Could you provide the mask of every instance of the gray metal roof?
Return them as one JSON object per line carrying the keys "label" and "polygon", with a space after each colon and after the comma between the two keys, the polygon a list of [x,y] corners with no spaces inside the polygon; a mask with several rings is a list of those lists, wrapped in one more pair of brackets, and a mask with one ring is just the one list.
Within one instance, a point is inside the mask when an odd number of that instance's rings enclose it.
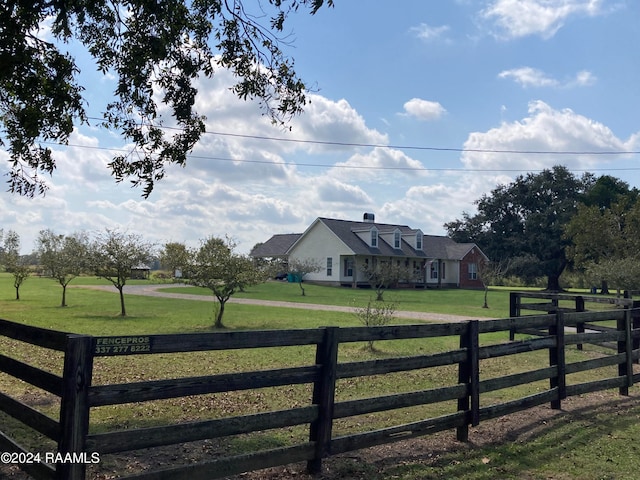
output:
{"label": "gray metal roof", "polygon": [[476,244],[472,243],[458,243],[446,236],[424,235],[424,248],[430,258],[446,259],[453,260],[461,260],[474,248],[478,248]]}
{"label": "gray metal roof", "polygon": [[[478,246],[472,243],[458,243],[446,236],[423,235],[423,250],[417,250],[402,238],[400,249],[395,249],[379,235],[377,248],[372,247],[355,233],[370,230],[374,225],[381,234],[392,232],[397,229],[404,235],[411,234],[417,234],[418,230],[405,225],[384,224],[373,222],[343,220],[319,217],[317,221],[321,222],[343,242],[356,255],[376,255],[393,257],[428,258],[438,259],[461,260],[473,248]],[[254,257],[284,257],[295,242],[301,238],[304,234],[280,234],[272,237],[266,242],[257,246],[249,254]]]}
{"label": "gray metal roof", "polygon": [[286,256],[289,249],[303,234],[278,234],[273,236],[264,243],[258,245],[250,252],[250,256],[263,258],[266,257],[282,257]]}
{"label": "gray metal roof", "polygon": [[352,221],[326,218],[317,219],[323,223],[357,255],[376,255],[389,256],[412,257],[427,257],[424,251],[417,251],[410,245],[406,241],[402,240],[401,245],[401,249],[395,249],[381,237],[378,238],[378,248],[372,247],[358,236],[354,231],[360,231],[367,230],[374,226],[382,233],[388,232],[398,229],[404,234],[414,234],[418,231],[405,225],[394,225],[369,222]]}

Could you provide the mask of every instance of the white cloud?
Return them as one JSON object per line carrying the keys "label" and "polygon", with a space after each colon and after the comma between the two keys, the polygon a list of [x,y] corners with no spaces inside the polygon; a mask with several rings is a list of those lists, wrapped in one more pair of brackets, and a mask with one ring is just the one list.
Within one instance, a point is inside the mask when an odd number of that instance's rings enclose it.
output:
{"label": "white cloud", "polygon": [[[166,176],[156,185],[149,199],[141,198],[141,189],[131,189],[128,180],[116,185],[106,166],[114,152],[104,149],[105,145],[128,148],[104,131],[97,132],[85,125],[73,133],[68,147],[56,147],[57,168],[50,182],[51,187],[45,199],[26,199],[12,196],[0,197],[1,225],[18,225],[26,252],[30,250],[39,229],[48,227],[59,233],[71,233],[75,231],[100,231],[105,227],[121,229],[144,235],[148,241],[160,244],[170,240],[197,244],[197,240],[212,235],[238,237],[240,251],[248,251],[257,241],[265,241],[272,233],[303,231],[316,216],[345,214],[369,210],[374,202],[367,191],[354,183],[354,178],[327,175],[332,166],[340,162],[364,165],[368,158],[381,165],[416,166],[420,164],[399,152],[384,152],[375,148],[371,157],[364,152],[372,148],[355,146],[389,144],[388,135],[368,127],[363,117],[344,98],[336,101],[312,93],[304,113],[291,122],[291,131],[272,125],[260,112],[254,101],[240,101],[228,90],[234,79],[226,72],[221,71],[213,78],[199,80],[196,110],[206,116],[207,132],[195,148],[184,169],[175,165],[166,165]],[[7,155],[0,151],[0,168],[5,168]],[[28,211],[29,215],[6,215],[15,211]],[[327,167],[301,167],[306,163]]]}
{"label": "white cloud", "polygon": [[[312,94],[303,114],[292,121],[291,138],[310,141],[320,141],[349,144],[388,144],[388,136],[368,127],[364,118],[344,99],[334,101],[316,94]],[[310,153],[316,153],[329,150],[334,151],[346,148],[334,145],[312,144],[297,144],[297,148],[303,148]],[[349,151],[353,148],[348,146]]]}
{"label": "white cloud", "polygon": [[317,197],[320,202],[332,204],[357,205],[361,205],[364,209],[368,206],[374,203],[372,198],[359,186],[328,178],[318,178],[316,187]]}
{"label": "white cloud", "polygon": [[505,179],[509,181],[508,177],[491,175],[479,175],[472,173],[457,172],[435,183],[422,185],[415,185],[407,189],[404,195],[385,203],[380,210],[380,217],[390,219],[394,222],[405,224],[422,229],[425,234],[440,235],[446,234],[444,224],[461,217],[462,212],[474,213],[475,207],[473,202]]}
{"label": "white cloud", "polygon": [[[380,211],[381,217],[391,219],[394,223],[407,224],[415,228],[421,228],[425,234],[433,234],[437,235],[444,234],[443,224],[450,221],[463,210],[467,208],[469,197],[463,194],[459,184],[455,185],[446,185],[441,182],[430,185],[413,186],[406,191],[403,197],[385,203]],[[420,218],[415,218],[418,211]]]}
{"label": "white cloud", "polygon": [[567,86],[571,87],[572,86],[591,86],[596,82],[597,78],[589,71],[584,70],[577,73],[574,80],[567,83]]}
{"label": "white cloud", "polygon": [[328,173],[335,178],[344,178],[347,171],[350,179],[367,179],[371,180],[375,179],[379,183],[386,183],[390,181],[397,180],[398,175],[407,176],[421,176],[426,174],[422,163],[410,157],[400,150],[378,147],[366,153],[357,153],[353,155],[345,162],[337,162],[333,168]]}
{"label": "white cloud", "polygon": [[548,76],[540,70],[530,67],[523,67],[519,68],[506,70],[499,73],[498,78],[510,78],[524,87],[552,87],[558,85],[558,81]]}
{"label": "white cloud", "polygon": [[498,29],[496,36],[508,39],[523,37],[531,35],[538,35],[546,39],[553,37],[570,17],[582,15],[595,16],[605,13],[602,0],[495,0],[480,14],[483,18],[494,22]]}
{"label": "white cloud", "polygon": [[411,28],[410,31],[418,38],[424,41],[431,41],[441,39],[449,32],[450,28],[448,25],[435,26],[431,26],[425,23],[421,23],[420,25]]}
{"label": "white cloud", "polygon": [[54,16],[47,16],[40,22],[37,30],[34,35],[39,39],[47,42],[51,42],[54,40],[52,32],[52,29],[55,18]]}
{"label": "white cloud", "polygon": [[413,98],[404,104],[404,109],[407,115],[414,117],[420,120],[430,121],[431,120],[436,120],[446,113],[446,111],[440,103],[434,101],[430,101],[418,98]]}
{"label": "white cloud", "polygon": [[304,113],[290,121],[290,130],[274,125],[260,113],[255,102],[238,100],[229,89],[234,79],[227,71],[221,71],[213,78],[200,80],[198,84],[199,94],[196,100],[196,110],[207,117],[206,124],[207,132],[197,144],[185,170],[171,169],[166,178],[173,176],[178,179],[194,176],[213,182],[219,181],[248,184],[263,184],[268,180],[271,187],[282,187],[295,184],[301,169],[292,162],[304,164],[311,157],[310,163],[318,164],[317,156],[322,155],[321,163],[331,166],[335,161],[344,158],[345,152],[353,152],[359,149],[353,145],[375,145],[388,143],[388,136],[367,126],[363,117],[344,99],[335,101],[317,94],[309,94]]}
{"label": "white cloud", "polygon": [[511,79],[525,88],[532,87],[551,87],[566,88],[588,86],[593,85],[596,79],[591,72],[584,70],[577,73],[575,77],[564,81],[560,81],[550,76],[538,69],[530,67],[522,67],[514,69],[504,70],[498,74],[498,78]]}
{"label": "white cloud", "polygon": [[[464,145],[465,151],[461,157],[462,164],[471,169],[484,169],[529,171],[551,167],[556,164],[564,164],[574,169],[587,169],[604,161],[612,161],[625,157],[625,155],[606,156],[585,153],[589,152],[627,152],[632,150],[634,145],[634,136],[626,141],[617,138],[611,130],[601,123],[576,113],[570,109],[556,110],[542,101],[534,101],[529,104],[529,116],[519,121],[503,124],[486,132],[475,132],[470,134]],[[537,152],[577,152],[569,155],[560,155],[552,153],[496,153],[500,151]]]}

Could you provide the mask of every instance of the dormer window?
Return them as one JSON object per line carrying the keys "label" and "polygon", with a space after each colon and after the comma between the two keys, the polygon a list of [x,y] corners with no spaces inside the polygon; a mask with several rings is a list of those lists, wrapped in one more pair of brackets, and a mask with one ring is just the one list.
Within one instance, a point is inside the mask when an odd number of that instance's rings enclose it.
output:
{"label": "dormer window", "polygon": [[374,228],[372,229],[371,230],[371,247],[377,248],[378,246],[378,230]]}
{"label": "dormer window", "polygon": [[416,250],[422,250],[423,248],[423,234],[420,232],[419,231],[416,235]]}
{"label": "dormer window", "polygon": [[401,243],[401,233],[399,230],[395,230],[394,233],[394,249],[400,249]]}

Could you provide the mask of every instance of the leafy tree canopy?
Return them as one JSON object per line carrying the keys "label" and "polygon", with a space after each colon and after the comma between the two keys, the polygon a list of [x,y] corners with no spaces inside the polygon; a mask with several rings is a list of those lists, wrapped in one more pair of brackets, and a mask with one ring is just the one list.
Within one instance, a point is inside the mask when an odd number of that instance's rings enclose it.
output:
{"label": "leafy tree canopy", "polygon": [[622,206],[630,206],[637,202],[640,192],[636,187],[630,188],[629,184],[615,177],[608,175],[602,175],[595,180],[589,187],[582,199],[582,203],[589,207],[593,206],[602,210],[609,209],[615,204]]}
{"label": "leafy tree canopy", "polygon": [[163,267],[171,270],[171,274],[175,275],[178,270],[183,274],[186,273],[181,270],[187,268],[191,261],[191,253],[184,243],[176,242],[170,242],[165,244],[160,255],[160,262]]}
{"label": "leafy tree canopy", "polygon": [[124,287],[132,274],[132,269],[136,268],[150,259],[154,248],[152,244],[145,242],[139,235],[106,229],[104,233],[97,236],[89,246],[88,261],[90,268],[95,275],[111,282],[119,292],[120,296],[121,316],[126,316],[126,311],[124,299]]}
{"label": "leafy tree canopy", "polygon": [[463,219],[444,224],[449,234],[456,241],[477,243],[491,260],[511,259],[510,272],[530,279],[540,276],[547,276],[547,289],[553,291],[560,290],[559,278],[568,263],[566,250],[570,242],[564,235],[563,228],[571,219],[583,195],[594,181],[589,173],[578,179],[563,166],[555,166],[550,170],[519,176],[511,184],[497,186],[489,195],[484,195],[476,202],[478,210],[476,215],[463,214]]}
{"label": "leafy tree canopy", "polygon": [[[65,48],[71,43],[84,47],[93,58],[99,70],[118,79],[113,101],[106,106],[101,126],[118,131],[136,147],[128,153],[115,156],[109,166],[118,182],[130,177],[133,185],[143,185],[145,197],[150,194],[156,181],[161,180],[167,163],[185,164],[187,155],[204,131],[204,118],[193,109],[197,91],[193,82],[201,75],[212,76],[218,68],[227,68],[239,79],[233,89],[238,98],[258,98],[266,114],[276,122],[282,122],[300,112],[305,102],[305,86],[295,73],[293,61],[282,53],[280,36],[290,13],[303,8],[314,14],[325,4],[332,6],[334,0],[267,0],[254,7],[241,0],[90,0],[42,1],[8,0],[0,4],[0,126],[13,166],[9,182],[11,191],[30,196],[44,193],[47,187],[38,174],[53,172],[56,163],[47,142],[66,143],[76,122],[88,122],[84,87],[78,83],[79,66]],[[165,104],[170,111],[169,131],[164,128],[159,103]],[[44,38],[42,25],[50,21],[52,39]]]}
{"label": "leafy tree canopy", "polygon": [[66,288],[71,281],[87,269],[88,263],[88,254],[89,242],[86,235],[80,233],[66,236],[57,234],[49,229],[39,231],[39,235],[36,241],[36,248],[40,264],[45,270],[45,274],[56,280],[63,288],[61,306],[66,306]]}
{"label": "leafy tree canopy", "polygon": [[194,285],[210,289],[218,301],[216,308],[215,328],[224,328],[222,321],[227,301],[237,292],[248,286],[256,284],[266,279],[261,271],[256,268],[249,257],[235,252],[236,243],[230,238],[223,239],[216,237],[209,237],[203,241],[199,249],[193,253],[192,264],[190,268],[190,282]]}
{"label": "leafy tree canopy", "polygon": [[[640,205],[637,188],[630,189],[624,182],[612,182],[607,179],[602,183],[596,182],[598,189],[598,198],[607,200],[598,202],[587,201],[578,208],[577,212],[564,229],[565,237],[572,242],[568,253],[577,268],[585,272],[593,285],[602,285],[604,291],[610,286],[619,289],[637,289],[640,285],[639,267],[640,263]],[[587,199],[592,196],[587,194]]]}
{"label": "leafy tree canopy", "polygon": [[14,286],[16,293],[16,300],[20,300],[20,295],[19,291],[21,286],[30,274],[29,266],[24,262],[24,258],[20,254],[20,248],[21,242],[20,237],[15,231],[9,230],[6,234],[0,229],[0,240],[3,240],[3,244],[0,250],[0,264],[3,264],[6,271],[12,274],[14,281]]}

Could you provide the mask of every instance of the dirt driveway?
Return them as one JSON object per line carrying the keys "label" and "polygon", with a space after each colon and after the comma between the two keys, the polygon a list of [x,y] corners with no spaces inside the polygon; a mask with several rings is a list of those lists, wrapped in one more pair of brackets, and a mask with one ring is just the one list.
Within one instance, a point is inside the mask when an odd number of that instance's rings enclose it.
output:
{"label": "dirt driveway", "polygon": [[[138,295],[201,301],[216,301],[215,297],[206,295],[200,295],[163,292],[162,289],[180,287],[188,287],[188,285],[180,284],[159,284],[157,285],[125,285],[124,290],[125,294],[130,295]],[[237,298],[232,297],[228,303],[233,303],[253,305],[260,305],[268,307],[279,307],[310,310],[337,311],[338,312],[354,312],[354,308],[350,307],[292,302]],[[477,317],[463,316],[423,312],[403,311],[396,311],[394,316],[398,318],[447,323],[460,322],[469,320],[482,319]],[[118,291],[112,286],[105,285],[103,286],[79,286],[79,288],[87,288],[114,292]]]}

